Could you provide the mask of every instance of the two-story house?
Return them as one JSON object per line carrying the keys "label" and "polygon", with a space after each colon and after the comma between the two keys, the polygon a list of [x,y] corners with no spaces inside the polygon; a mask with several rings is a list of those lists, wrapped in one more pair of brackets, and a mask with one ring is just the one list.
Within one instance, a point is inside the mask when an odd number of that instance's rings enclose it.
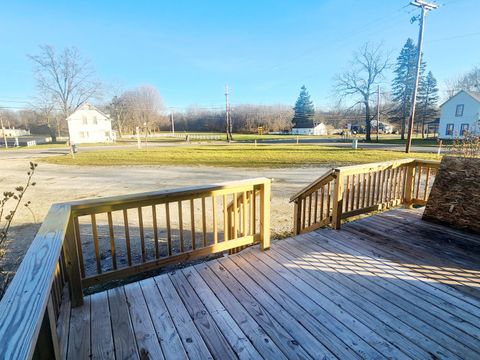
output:
{"label": "two-story house", "polygon": [[441,105],[441,114],[438,131],[438,137],[442,139],[462,138],[466,133],[480,135],[480,93],[462,90]]}
{"label": "two-story house", "polygon": [[105,114],[89,103],[85,103],[66,119],[68,124],[69,137],[72,144],[89,143],[94,143],[111,142],[115,140],[115,133],[112,131],[111,120],[108,115]]}

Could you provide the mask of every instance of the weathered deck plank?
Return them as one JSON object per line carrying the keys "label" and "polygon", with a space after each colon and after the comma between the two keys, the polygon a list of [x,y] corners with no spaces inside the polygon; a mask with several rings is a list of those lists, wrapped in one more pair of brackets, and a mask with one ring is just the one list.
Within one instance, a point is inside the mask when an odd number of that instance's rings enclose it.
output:
{"label": "weathered deck plank", "polygon": [[345,224],[340,231],[324,229],[273,243],[269,251],[261,252],[255,247],[225,258],[214,260],[85,297],[84,306],[61,312],[58,329],[62,334],[60,347],[68,349],[67,358],[165,359],[200,359],[315,358],[375,359],[390,358],[433,358],[452,359],[480,357],[480,253],[475,252],[480,243],[480,236],[465,233],[421,221],[419,210],[394,210]]}
{"label": "weathered deck plank", "polygon": [[91,304],[91,337],[92,359],[115,359],[113,338],[111,328],[110,312],[107,292],[100,292],[90,296]]}
{"label": "weathered deck plank", "polygon": [[153,278],[149,278],[139,282],[148,307],[152,322],[155,328],[156,333],[163,351],[165,358],[169,360],[184,360],[187,356],[181,340],[166,306]]}

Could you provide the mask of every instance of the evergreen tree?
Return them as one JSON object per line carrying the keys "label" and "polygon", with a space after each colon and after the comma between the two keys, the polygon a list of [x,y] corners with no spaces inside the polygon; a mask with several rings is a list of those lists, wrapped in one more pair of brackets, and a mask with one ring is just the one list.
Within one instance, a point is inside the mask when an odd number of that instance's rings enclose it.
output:
{"label": "evergreen tree", "polygon": [[[404,139],[406,126],[406,120],[410,113],[413,90],[416,74],[417,48],[412,39],[410,37],[406,42],[397,58],[397,60],[394,72],[395,76],[392,82],[392,99],[395,103],[392,113],[392,117],[401,123],[401,138]],[[423,75],[426,65],[422,60],[420,71],[421,76]]]}
{"label": "evergreen tree", "polygon": [[294,116],[292,120],[293,126],[297,128],[306,128],[313,127],[314,123],[314,119],[315,113],[314,105],[310,98],[310,96],[305,86],[303,85],[300,92],[299,96],[295,104],[294,111]]}
{"label": "evergreen tree", "polygon": [[426,121],[431,120],[437,116],[438,116],[438,99],[439,97],[438,92],[437,81],[430,70],[427,75],[421,78],[419,86],[416,110],[416,118],[421,121],[422,127],[422,138],[424,137],[425,123]]}

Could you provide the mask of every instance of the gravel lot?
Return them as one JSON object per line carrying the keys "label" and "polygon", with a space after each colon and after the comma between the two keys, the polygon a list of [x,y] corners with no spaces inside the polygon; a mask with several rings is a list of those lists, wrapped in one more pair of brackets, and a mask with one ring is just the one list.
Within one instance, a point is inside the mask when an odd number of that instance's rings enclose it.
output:
{"label": "gravel lot", "polygon": [[[272,188],[271,225],[273,234],[281,234],[291,230],[293,223],[293,206],[287,201],[291,195],[321,175],[328,168],[259,169],[233,168],[162,166],[79,167],[73,166],[63,166],[40,163],[35,178],[37,185],[29,190],[25,199],[32,201],[31,208],[36,216],[38,223],[42,221],[52,203],[74,200],[164,189],[260,177],[274,178]],[[29,162],[32,156],[51,156],[47,153],[42,153],[3,151],[0,155],[0,191],[9,190],[25,182]],[[30,213],[26,209],[21,208],[14,222],[8,246],[8,262],[23,257],[40,224],[35,224]]]}

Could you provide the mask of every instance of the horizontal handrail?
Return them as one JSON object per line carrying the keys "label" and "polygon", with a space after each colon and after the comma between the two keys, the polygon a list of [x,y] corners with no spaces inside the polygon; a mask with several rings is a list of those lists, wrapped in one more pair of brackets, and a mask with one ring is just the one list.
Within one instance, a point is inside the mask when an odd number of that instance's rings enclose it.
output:
{"label": "horizontal handrail", "polygon": [[440,162],[435,160],[403,159],[390,161],[332,168],[319,178],[295,194],[290,201],[294,203],[294,232],[297,234],[314,230],[321,227],[330,225],[335,228],[340,228],[341,220],[354,216],[403,204],[407,206],[418,205],[425,205],[433,179]]}
{"label": "horizontal handrail", "polygon": [[305,195],[306,193],[315,189],[332,179],[335,174],[335,169],[331,169],[323,174],[322,176],[310,184],[306,187],[302,189],[292,196],[290,198],[290,202],[294,201],[300,197]]}
{"label": "horizontal handrail", "polygon": [[247,187],[255,185],[269,183],[270,179],[262,177],[244,180],[226,182],[222,182],[210,185],[205,185],[193,186],[156,191],[131,194],[90,199],[73,201],[67,203],[72,207],[72,211],[75,216],[87,215],[93,212],[101,212],[112,211],[117,209],[134,208],[139,205],[146,206],[162,202],[162,200],[174,201],[178,199],[182,199],[193,195],[212,192],[218,192],[236,187]]}
{"label": "horizontal handrail", "polygon": [[[246,180],[120,196],[53,204],[17,271],[0,304],[0,351],[2,357],[15,359],[46,358],[60,358],[64,355],[59,345],[56,323],[62,305],[70,308],[70,302],[62,304],[64,286],[68,286],[72,307],[83,304],[83,287],[136,274],[162,266],[233,249],[259,242],[263,251],[270,247],[270,190],[271,180],[266,178]],[[102,261],[102,250],[96,220],[103,212],[107,217],[112,259],[118,256],[115,251],[115,243],[112,211],[121,210],[127,221],[124,225],[128,230],[128,210],[137,207],[141,245],[145,245],[146,236],[143,224],[142,208],[150,207],[152,214],[155,242],[158,247],[156,205],[163,204],[168,211],[170,204],[178,204],[179,236],[183,240],[182,201],[190,205],[191,225],[193,240],[189,249],[183,248],[184,244],[180,243],[181,249],[175,253],[170,246],[167,256],[159,257],[158,248],[154,259],[147,262],[145,248],[142,248],[142,260],[140,264],[130,263],[125,267],[99,273],[89,277],[84,272],[84,259],[79,218],[90,217],[97,265]],[[237,200],[237,193],[241,193],[244,200],[239,205],[239,212],[234,208],[229,212],[242,215],[230,217],[236,232],[229,230],[229,236],[220,241],[217,216],[219,212],[217,200],[223,201],[226,209],[228,194]],[[196,239],[195,205],[201,206],[202,239]],[[211,199],[212,220],[206,223],[207,198]],[[206,236],[206,227],[209,223],[212,228],[213,239],[209,242]],[[169,224],[168,242],[174,241]],[[253,208],[252,204],[258,204],[258,210]],[[252,197],[259,197],[256,201]]]}
{"label": "horizontal handrail", "polygon": [[27,359],[33,356],[37,339],[38,338],[49,300],[55,273],[60,256],[70,217],[70,206],[63,204],[55,204],[50,209],[43,223],[32,242],[6,292],[0,303],[0,352],[5,359]]}

